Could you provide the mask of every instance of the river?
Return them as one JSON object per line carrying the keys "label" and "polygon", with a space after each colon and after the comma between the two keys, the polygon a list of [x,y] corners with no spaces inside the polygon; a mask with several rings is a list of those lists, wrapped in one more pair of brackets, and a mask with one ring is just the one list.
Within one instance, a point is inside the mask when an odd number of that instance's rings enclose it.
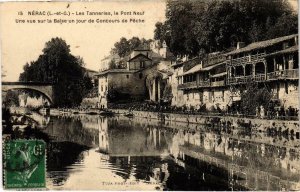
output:
{"label": "river", "polygon": [[123,116],[109,117],[104,117],[88,115],[72,115],[68,116],[51,116],[46,125],[40,129],[49,136],[47,140],[47,187],[54,190],[58,189],[65,190],[82,190],[86,189],[101,190],[300,190],[300,168],[299,139],[281,136],[272,137],[261,133],[251,134],[236,130],[214,131],[205,127],[195,130],[187,129],[184,125],[180,128],[165,127],[157,121],[143,118],[128,118]]}

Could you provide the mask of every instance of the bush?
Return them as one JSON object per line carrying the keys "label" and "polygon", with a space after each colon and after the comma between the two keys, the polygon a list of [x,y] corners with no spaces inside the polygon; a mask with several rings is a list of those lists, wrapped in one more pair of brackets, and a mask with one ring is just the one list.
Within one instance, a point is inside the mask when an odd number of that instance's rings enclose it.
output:
{"label": "bush", "polygon": [[246,115],[255,115],[256,113],[256,108],[262,106],[266,109],[267,109],[272,97],[272,93],[266,87],[260,88],[258,87],[257,83],[254,83],[252,82],[246,85],[246,89],[241,93],[241,104],[240,109],[242,110],[241,112]]}

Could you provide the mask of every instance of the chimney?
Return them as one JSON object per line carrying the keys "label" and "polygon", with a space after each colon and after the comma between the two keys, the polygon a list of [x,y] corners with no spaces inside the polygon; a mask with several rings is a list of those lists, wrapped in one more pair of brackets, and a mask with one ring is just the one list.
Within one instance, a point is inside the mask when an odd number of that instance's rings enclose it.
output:
{"label": "chimney", "polygon": [[245,42],[237,42],[237,49],[239,49],[245,47]]}

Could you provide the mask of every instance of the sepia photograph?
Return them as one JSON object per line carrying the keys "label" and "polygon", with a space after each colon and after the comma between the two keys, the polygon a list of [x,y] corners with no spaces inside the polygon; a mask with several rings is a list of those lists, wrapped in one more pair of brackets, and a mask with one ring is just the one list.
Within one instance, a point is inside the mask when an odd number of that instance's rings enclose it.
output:
{"label": "sepia photograph", "polygon": [[85,191],[89,190],[104,191],[300,191],[300,138],[299,115],[299,73],[298,0],[116,0],[110,1],[98,0],[92,1],[20,1],[0,2],[0,38],[2,137],[2,189],[8,191],[14,190]]}

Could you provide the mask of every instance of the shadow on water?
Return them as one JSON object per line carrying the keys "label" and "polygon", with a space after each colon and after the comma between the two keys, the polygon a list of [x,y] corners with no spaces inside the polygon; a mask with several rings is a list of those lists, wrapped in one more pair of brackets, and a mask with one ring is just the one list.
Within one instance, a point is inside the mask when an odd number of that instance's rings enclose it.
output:
{"label": "shadow on water", "polygon": [[[290,190],[300,189],[300,158],[297,141],[285,137],[271,136],[267,133],[252,133],[242,130],[215,129],[211,127],[205,127],[198,129],[190,129],[184,124],[179,128],[169,127],[155,120],[139,118],[129,118],[118,116],[111,118],[83,115],[72,115],[72,117],[66,116],[52,117],[46,128],[41,129],[26,129],[18,136],[26,138],[39,138],[47,141],[47,171],[48,185],[50,189],[84,189],[121,190],[127,189],[138,190],[142,189],[153,190]],[[112,185],[102,184],[108,182],[121,182],[121,185]],[[74,184],[79,180],[83,181],[80,185]],[[128,185],[128,182],[136,182],[136,185]]]}
{"label": "shadow on water", "polygon": [[47,146],[47,169],[49,177],[53,180],[53,185],[62,185],[66,181],[69,176],[69,172],[67,171],[69,166],[75,164],[82,162],[83,158],[82,152],[91,149],[95,144],[95,139],[93,131],[84,128],[80,120],[73,118],[63,118],[51,117],[51,120],[49,124],[43,132],[50,136],[51,139]]}
{"label": "shadow on water", "polygon": [[[3,133],[5,136],[11,139],[39,139],[45,141],[47,146],[46,152],[47,158],[47,171],[54,174],[49,176],[53,179],[53,185],[59,185],[68,178],[68,172],[63,173],[60,171],[66,171],[67,167],[77,162],[79,162],[83,160],[82,152],[88,150],[92,147],[93,143],[91,141],[92,137],[88,131],[82,128],[82,123],[78,120],[69,118],[64,120],[64,124],[57,118],[53,118],[46,128],[42,128],[37,127],[35,123],[29,118],[24,115],[12,115],[8,109],[3,109],[3,113],[2,118],[5,122]],[[22,122],[18,122],[15,119],[18,118],[22,120]],[[13,127],[17,122],[17,126]]]}

